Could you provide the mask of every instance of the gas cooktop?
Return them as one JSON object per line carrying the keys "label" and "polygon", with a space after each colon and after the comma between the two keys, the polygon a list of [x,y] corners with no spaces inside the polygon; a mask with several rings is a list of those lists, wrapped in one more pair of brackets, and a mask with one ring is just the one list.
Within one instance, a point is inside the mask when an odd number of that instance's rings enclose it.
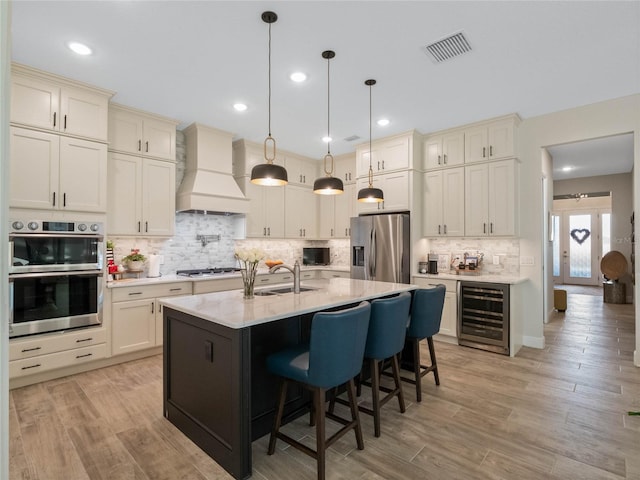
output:
{"label": "gas cooktop", "polygon": [[229,273],[239,272],[241,269],[237,267],[211,267],[213,268],[198,269],[180,270],[176,271],[176,275],[181,276],[192,277],[206,277],[219,275]]}

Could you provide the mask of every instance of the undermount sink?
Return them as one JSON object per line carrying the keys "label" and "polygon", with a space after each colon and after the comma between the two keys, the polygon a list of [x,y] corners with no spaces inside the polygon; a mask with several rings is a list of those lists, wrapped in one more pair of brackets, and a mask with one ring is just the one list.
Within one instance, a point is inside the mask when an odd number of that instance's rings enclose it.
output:
{"label": "undermount sink", "polygon": [[[283,287],[271,289],[259,290],[255,290],[254,293],[255,296],[267,296],[276,295],[280,294],[293,293],[294,289],[290,286],[286,287]],[[300,286],[300,292],[310,291],[315,290],[318,288],[304,287]]]}

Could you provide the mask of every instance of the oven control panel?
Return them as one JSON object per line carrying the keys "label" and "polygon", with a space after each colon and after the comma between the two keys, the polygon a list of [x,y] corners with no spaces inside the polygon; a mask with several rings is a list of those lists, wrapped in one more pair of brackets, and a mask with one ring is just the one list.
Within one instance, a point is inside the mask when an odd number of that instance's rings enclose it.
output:
{"label": "oven control panel", "polygon": [[10,233],[55,233],[78,234],[83,234],[102,235],[104,232],[104,227],[102,222],[72,222],[50,221],[31,220],[27,221],[21,220],[10,220]]}

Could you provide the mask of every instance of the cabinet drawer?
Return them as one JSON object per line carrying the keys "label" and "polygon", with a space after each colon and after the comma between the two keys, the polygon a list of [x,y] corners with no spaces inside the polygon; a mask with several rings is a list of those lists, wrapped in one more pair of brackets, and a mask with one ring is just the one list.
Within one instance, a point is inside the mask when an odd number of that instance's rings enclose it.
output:
{"label": "cabinet drawer", "polygon": [[20,377],[64,367],[75,365],[106,357],[107,355],[107,348],[105,343],[100,344],[38,356],[9,362],[9,372],[10,378]]}
{"label": "cabinet drawer", "polygon": [[70,331],[50,334],[31,339],[22,339],[14,340],[9,342],[9,360],[16,360],[28,358],[87,346],[94,345],[106,342],[106,328],[94,328],[77,331]]}
{"label": "cabinet drawer", "polygon": [[350,272],[348,271],[329,270],[325,270],[321,272],[321,278],[325,279],[338,278],[350,278]]}
{"label": "cabinet drawer", "polygon": [[192,293],[192,286],[191,282],[177,282],[146,286],[113,288],[112,293],[112,302],[126,301],[131,300],[164,297],[179,295],[186,295]]}

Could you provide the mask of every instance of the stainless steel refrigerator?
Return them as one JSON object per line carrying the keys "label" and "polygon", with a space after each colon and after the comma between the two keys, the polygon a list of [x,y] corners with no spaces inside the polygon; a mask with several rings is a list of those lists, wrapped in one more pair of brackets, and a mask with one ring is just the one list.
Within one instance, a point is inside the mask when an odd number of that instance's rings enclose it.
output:
{"label": "stainless steel refrigerator", "polygon": [[351,218],[351,246],[350,250],[351,258],[350,266],[351,278],[400,283],[410,283],[410,215],[406,213],[361,216]]}

